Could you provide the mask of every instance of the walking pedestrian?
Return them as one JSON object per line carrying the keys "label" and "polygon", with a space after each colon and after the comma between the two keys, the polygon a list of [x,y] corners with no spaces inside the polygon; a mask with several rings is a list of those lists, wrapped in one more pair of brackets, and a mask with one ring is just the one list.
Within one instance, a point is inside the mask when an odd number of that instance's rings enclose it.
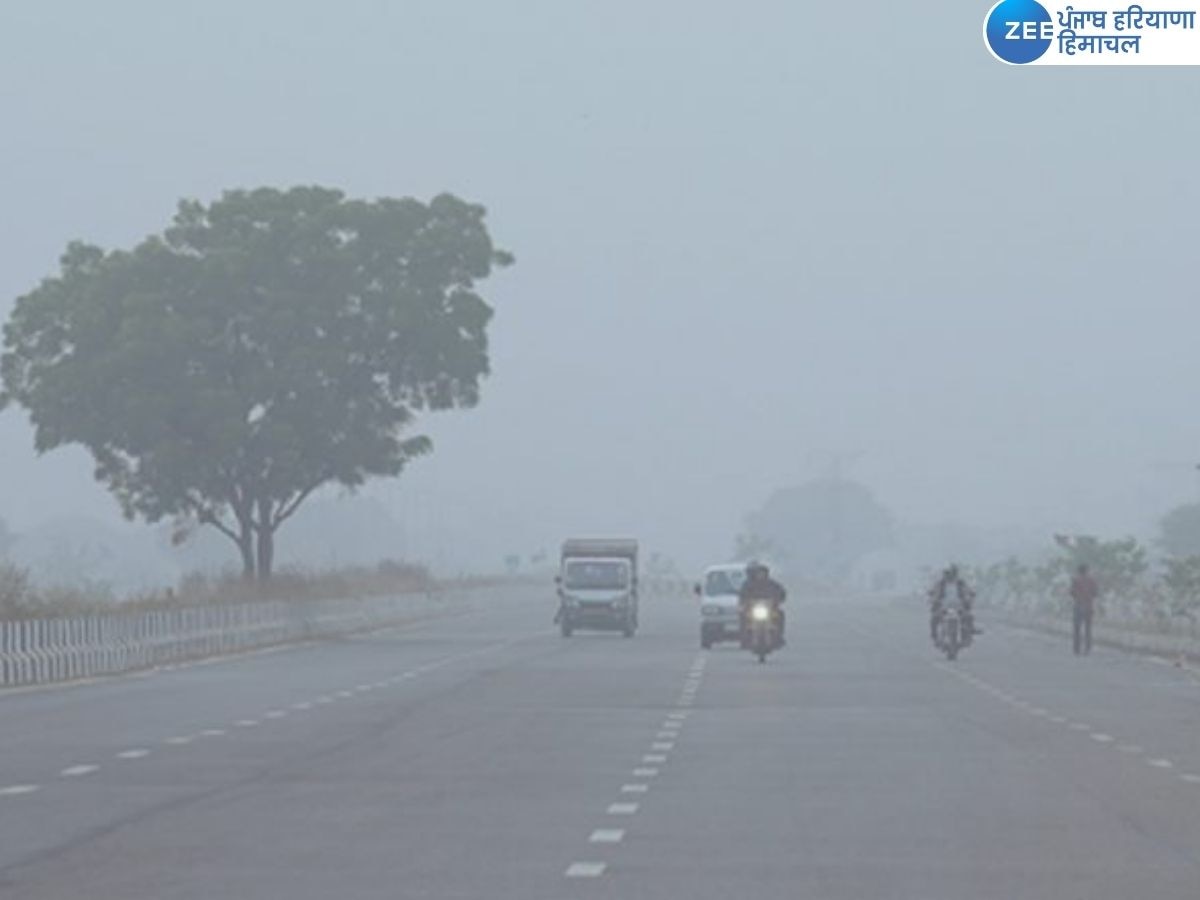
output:
{"label": "walking pedestrian", "polygon": [[1074,653],[1078,655],[1090,653],[1092,644],[1092,631],[1096,600],[1099,593],[1099,586],[1091,575],[1087,564],[1081,564],[1071,584],[1070,593],[1073,603],[1073,641]]}

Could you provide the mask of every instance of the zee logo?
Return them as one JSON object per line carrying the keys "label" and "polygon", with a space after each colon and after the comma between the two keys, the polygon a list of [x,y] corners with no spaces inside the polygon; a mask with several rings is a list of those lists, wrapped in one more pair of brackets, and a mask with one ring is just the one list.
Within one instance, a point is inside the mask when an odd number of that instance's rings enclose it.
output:
{"label": "zee logo", "polygon": [[1000,0],[991,9],[985,18],[983,32],[984,42],[993,56],[1005,63],[1019,65],[1034,62],[1048,51],[1055,35],[1051,16],[1038,0]]}
{"label": "zee logo", "polygon": [[1018,40],[1043,40],[1048,41],[1053,38],[1053,26],[1050,21],[1038,22],[1031,21],[1021,22],[1004,22],[1008,30],[1005,35],[1005,40],[1013,41]]}

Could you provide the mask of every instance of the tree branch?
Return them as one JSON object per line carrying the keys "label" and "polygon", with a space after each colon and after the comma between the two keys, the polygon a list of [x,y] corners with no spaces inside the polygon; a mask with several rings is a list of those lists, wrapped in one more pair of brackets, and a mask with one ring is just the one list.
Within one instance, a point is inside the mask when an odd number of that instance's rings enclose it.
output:
{"label": "tree branch", "polygon": [[273,516],[271,522],[272,532],[294,514],[302,503],[318,488],[329,479],[323,478],[295,495],[292,500],[281,504],[278,510]]}

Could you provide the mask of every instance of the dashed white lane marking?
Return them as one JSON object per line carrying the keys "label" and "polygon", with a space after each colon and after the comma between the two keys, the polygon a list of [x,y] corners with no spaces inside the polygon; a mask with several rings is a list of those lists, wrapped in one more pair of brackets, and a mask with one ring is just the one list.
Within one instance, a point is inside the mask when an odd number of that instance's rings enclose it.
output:
{"label": "dashed white lane marking", "polygon": [[235,722],[236,727],[247,728],[255,727],[260,723],[256,720],[252,719],[242,719]]}
{"label": "dashed white lane marking", "polygon": [[353,693],[347,690],[344,690],[336,692],[336,697],[343,699],[353,698]]}
{"label": "dashed white lane marking", "polygon": [[674,742],[656,742],[651,745],[651,750],[658,752],[667,752],[672,750],[675,746]]}
{"label": "dashed white lane marking", "polygon": [[624,839],[625,831],[621,829],[600,829],[593,831],[589,839],[589,843],[612,844],[620,843]]}
{"label": "dashed white lane marking", "polygon": [[678,738],[678,733],[675,731],[669,731],[665,730],[659,732],[656,736],[656,740],[664,740],[671,741]]}
{"label": "dashed white lane marking", "polygon": [[1078,722],[1074,722],[1070,724],[1070,728],[1077,731],[1091,731],[1091,726],[1087,724]]}
{"label": "dashed white lane marking", "polygon": [[657,768],[650,768],[640,767],[634,769],[632,773],[635,777],[644,778],[651,778],[657,776],[659,771]]}
{"label": "dashed white lane marking", "polygon": [[1200,784],[1200,775],[1188,773],[1180,775],[1180,779],[1185,782],[1193,784]]}
{"label": "dashed white lane marking", "polygon": [[1155,768],[1166,769],[1173,768],[1173,764],[1170,760],[1158,758],[1159,759],[1147,759],[1147,764]]}
{"label": "dashed white lane marking", "polygon": [[328,704],[333,702],[333,698],[328,696],[321,696],[316,698],[315,703],[322,705]]}
{"label": "dashed white lane marking", "polygon": [[195,739],[191,736],[175,736],[165,739],[164,743],[173,746],[181,746],[189,744]]}
{"label": "dashed white lane marking", "polygon": [[609,815],[633,815],[638,811],[639,805],[636,803],[614,803],[609,806],[607,810]]}
{"label": "dashed white lane marking", "polygon": [[206,737],[219,737],[224,736],[228,733],[223,729],[207,729],[201,732],[201,736]]}
{"label": "dashed white lane marking", "polygon": [[682,711],[674,711],[669,713],[667,717],[669,719],[678,721],[682,721],[686,719],[688,714]]}
{"label": "dashed white lane marking", "polygon": [[1110,743],[1115,739],[1111,736],[1103,733],[1094,732],[1089,735],[1093,740],[1102,743]]}
{"label": "dashed white lane marking", "polygon": [[1048,717],[1051,722],[1061,725],[1066,724],[1067,720],[1065,717],[1057,715],[1052,715]]}
{"label": "dashed white lane marking", "polygon": [[1047,717],[1051,714],[1045,709],[1040,707],[1034,707],[1029,710],[1034,715],[1040,717]]}
{"label": "dashed white lane marking", "polygon": [[40,785],[30,784],[20,784],[18,785],[13,785],[0,788],[0,796],[15,796],[33,793],[40,789]]}
{"label": "dashed white lane marking", "polygon": [[99,770],[99,766],[90,764],[82,764],[64,768],[59,774],[63,777],[79,777],[87,775]]}
{"label": "dashed white lane marking", "polygon": [[597,878],[603,875],[607,867],[605,863],[593,862],[578,862],[570,864],[565,873],[565,877],[570,878]]}
{"label": "dashed white lane marking", "polygon": [[286,717],[287,713],[281,710],[270,710],[265,714],[265,718],[270,719],[280,719]]}
{"label": "dashed white lane marking", "polygon": [[312,703],[304,701],[292,704],[290,708],[296,711],[306,711],[312,709]]}
{"label": "dashed white lane marking", "polygon": [[139,759],[149,756],[150,750],[142,748],[135,748],[129,750],[123,751],[116,754],[117,758],[126,760]]}
{"label": "dashed white lane marking", "polygon": [[649,788],[648,784],[638,783],[632,783],[622,785],[621,792],[627,794],[644,794],[648,792]]}
{"label": "dashed white lane marking", "polygon": [[1141,745],[1133,744],[1123,744],[1116,747],[1120,752],[1130,754],[1140,754],[1145,750]]}
{"label": "dashed white lane marking", "polygon": [[647,764],[654,765],[661,765],[667,761],[667,756],[660,754],[647,754],[642,757],[642,761]]}

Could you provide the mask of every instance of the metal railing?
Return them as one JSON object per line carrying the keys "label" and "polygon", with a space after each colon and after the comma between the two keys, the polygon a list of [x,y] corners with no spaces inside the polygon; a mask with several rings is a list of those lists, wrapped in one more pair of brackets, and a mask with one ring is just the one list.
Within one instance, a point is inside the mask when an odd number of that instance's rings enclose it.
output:
{"label": "metal railing", "polygon": [[81,679],[260,648],[281,643],[333,635],[384,626],[445,605],[432,594],[407,594],[384,597],[319,601],[273,601],[48,619],[31,619],[0,622],[0,686],[33,685]]}

